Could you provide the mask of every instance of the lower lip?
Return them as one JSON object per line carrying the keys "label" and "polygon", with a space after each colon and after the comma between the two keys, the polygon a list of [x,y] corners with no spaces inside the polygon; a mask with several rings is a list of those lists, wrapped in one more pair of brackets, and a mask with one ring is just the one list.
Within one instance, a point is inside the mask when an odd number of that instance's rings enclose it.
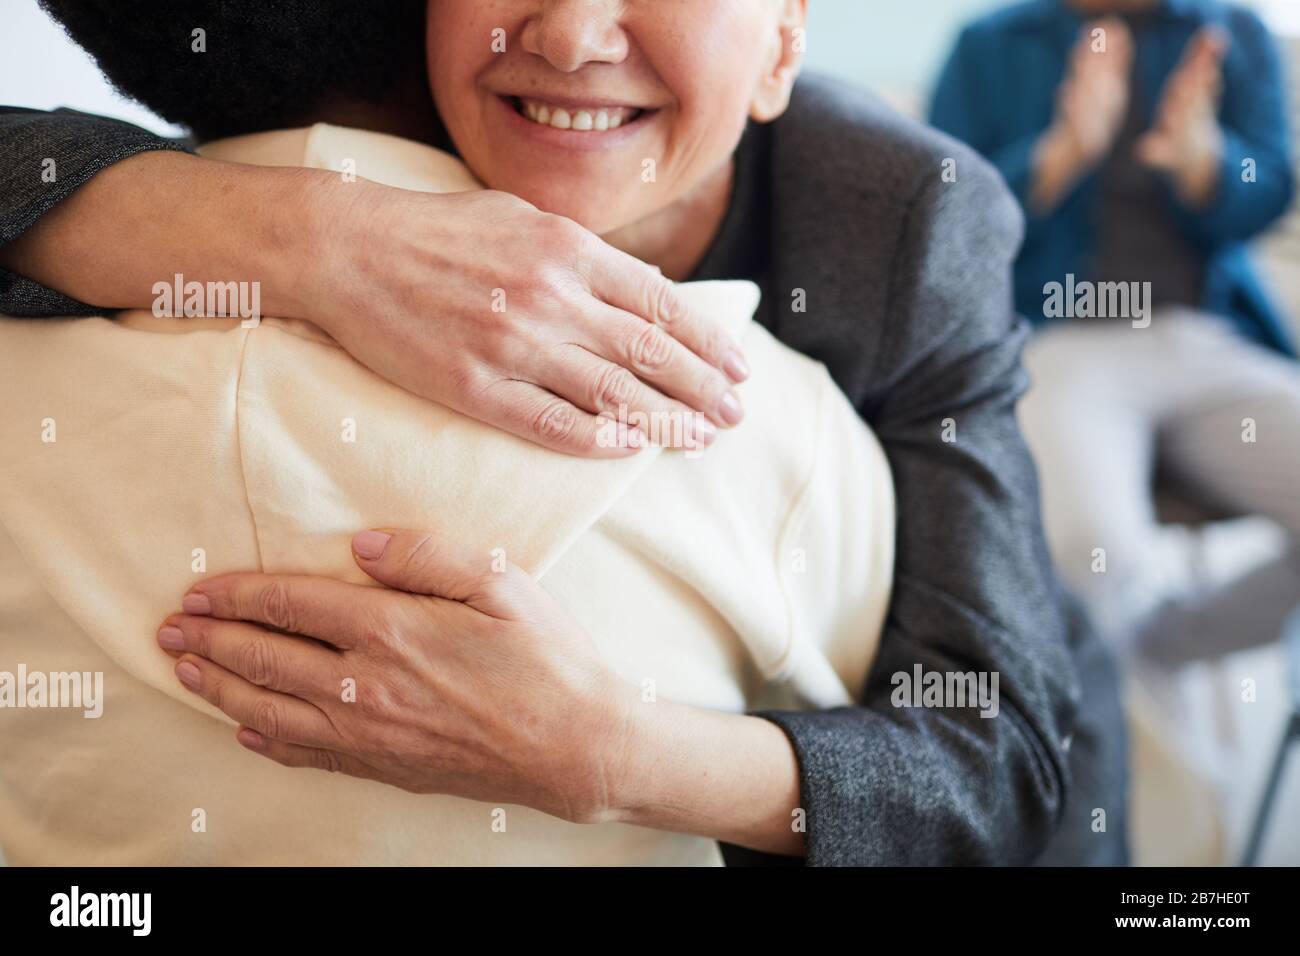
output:
{"label": "lower lip", "polygon": [[534,122],[523,115],[516,109],[512,98],[497,96],[496,100],[507,115],[507,122],[534,143],[570,150],[595,151],[617,148],[624,145],[639,134],[657,114],[656,110],[645,111],[632,122],[626,123],[616,129],[603,131],[580,131],[564,130]]}

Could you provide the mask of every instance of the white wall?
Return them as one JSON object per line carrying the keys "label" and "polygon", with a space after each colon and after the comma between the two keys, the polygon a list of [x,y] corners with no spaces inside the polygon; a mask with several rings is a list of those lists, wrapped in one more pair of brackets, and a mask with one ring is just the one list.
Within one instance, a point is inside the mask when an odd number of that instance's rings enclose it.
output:
{"label": "white wall", "polygon": [[1005,4],[1008,0],[810,0],[808,64],[812,68],[840,75],[876,90],[897,103],[914,109],[928,97],[930,88],[962,25],[976,16]]}

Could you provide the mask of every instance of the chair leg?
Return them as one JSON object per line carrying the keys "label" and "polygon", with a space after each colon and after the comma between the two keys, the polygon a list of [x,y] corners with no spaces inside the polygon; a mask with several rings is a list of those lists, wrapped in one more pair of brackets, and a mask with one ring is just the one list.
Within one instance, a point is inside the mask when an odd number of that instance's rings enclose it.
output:
{"label": "chair leg", "polygon": [[1259,806],[1257,810],[1243,864],[1248,867],[1257,865],[1259,854],[1269,818],[1276,800],[1291,746],[1300,738],[1300,711],[1292,714],[1283,735]]}

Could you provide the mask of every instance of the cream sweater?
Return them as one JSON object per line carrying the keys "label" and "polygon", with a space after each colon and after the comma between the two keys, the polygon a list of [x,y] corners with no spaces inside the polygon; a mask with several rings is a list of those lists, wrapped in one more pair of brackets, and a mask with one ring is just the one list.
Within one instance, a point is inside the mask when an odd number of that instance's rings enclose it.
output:
{"label": "cream sweater", "polygon": [[[0,319],[0,842],[12,864],[707,864],[720,862],[712,841],[621,825],[575,826],[524,808],[410,794],[372,782],[280,767],[237,746],[230,720],[181,688],[154,637],[160,622],[199,576],[240,569],[315,573],[366,583],[349,556],[350,535],[373,525],[424,528],[511,559],[534,575],[588,629],[612,668],[656,697],[734,712],[758,706],[821,707],[847,703],[864,681],[888,604],[893,552],[893,493],[884,454],[820,365],[790,351],[750,320],[759,296],[749,283],[688,286],[687,292],[743,342],[753,375],[740,389],[748,419],[700,458],[650,449],[627,461],[593,462],[553,454],[414,397],[364,369],[313,326],[268,318],[251,329],[229,319],[157,319],[148,313],[60,322]],[[432,192],[477,188],[463,166],[445,154],[391,137],[321,126],[214,143],[206,153],[227,160],[340,169],[395,186]],[[79,708],[31,707],[30,687],[14,687],[21,667],[29,675],[80,672],[103,675],[102,716],[87,718]]]}

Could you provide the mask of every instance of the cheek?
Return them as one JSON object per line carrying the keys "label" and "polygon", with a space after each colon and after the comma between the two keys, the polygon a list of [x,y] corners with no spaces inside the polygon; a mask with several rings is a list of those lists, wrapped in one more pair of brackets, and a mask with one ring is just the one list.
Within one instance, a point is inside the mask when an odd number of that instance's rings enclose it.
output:
{"label": "cheek", "polygon": [[[430,0],[426,28],[426,53],[429,84],[440,113],[447,121],[457,113],[464,114],[471,108],[477,77],[491,66],[494,56],[490,47],[492,32],[499,20],[483,16],[488,11],[476,6],[474,0]],[[478,37],[486,38],[480,44]]]}
{"label": "cheek", "polygon": [[730,153],[746,123],[762,69],[763,45],[759,24],[752,17],[741,15],[731,0],[723,0],[707,8],[710,12],[674,29],[657,33],[644,44],[652,66],[672,93],[677,108],[667,150],[685,163],[718,164]]}
{"label": "cheek", "polygon": [[747,121],[752,95],[751,87],[736,81],[740,71],[747,68],[747,64],[734,62],[700,61],[691,73],[682,74],[691,78],[676,88],[677,107],[666,148],[668,160],[683,167],[677,172],[685,178],[699,173],[701,166],[711,168],[724,160],[734,149]]}
{"label": "cheek", "polygon": [[467,160],[480,151],[478,146],[486,136],[483,99],[478,92],[477,77],[487,65],[471,59],[472,54],[465,49],[444,49],[436,62],[430,60],[429,77],[435,105],[440,118],[461,152]]}

